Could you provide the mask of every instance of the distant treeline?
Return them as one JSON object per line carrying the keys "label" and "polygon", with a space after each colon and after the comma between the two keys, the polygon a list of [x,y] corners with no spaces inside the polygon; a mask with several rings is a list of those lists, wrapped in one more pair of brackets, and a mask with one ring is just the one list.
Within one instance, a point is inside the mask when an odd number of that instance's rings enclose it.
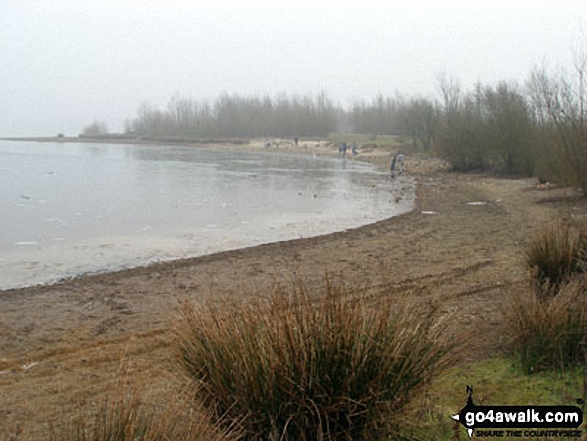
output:
{"label": "distant treeline", "polygon": [[[574,75],[551,75],[543,69],[534,71],[524,87],[503,82],[495,86],[478,85],[469,91],[463,91],[455,79],[443,77],[439,79],[440,100],[422,97],[405,97],[399,94],[393,97],[378,96],[370,102],[356,101],[348,110],[336,104],[323,92],[317,95],[297,96],[257,97],[223,94],[213,102],[173,96],[164,111],[145,103],[140,106],[137,117],[126,122],[126,134],[147,139],[195,139],[292,137],[325,137],[334,132],[402,136],[411,147],[431,150],[451,163],[454,169],[462,171],[487,170],[507,174],[535,176],[587,191],[587,117],[584,70],[587,65],[585,60]],[[96,121],[82,132],[89,136],[107,132],[107,128]]]}
{"label": "distant treeline", "polygon": [[266,97],[250,97],[223,94],[212,103],[188,98],[172,97],[165,111],[154,108],[146,103],[140,105],[137,118],[127,122],[126,131],[149,137],[218,138],[236,137],[241,138],[311,136],[325,136],[338,130],[338,111],[324,92],[317,96],[289,97],[282,95],[276,98]]}
{"label": "distant treeline", "polygon": [[[191,139],[208,138],[325,137],[335,132],[367,133],[377,135],[404,135],[412,137],[414,143],[418,141],[427,148],[431,146],[438,109],[435,102],[422,98],[406,100],[402,97],[386,98],[380,95],[370,103],[356,102],[350,111],[346,111],[340,106],[335,106],[330,98],[323,92],[316,96],[308,95],[301,97],[282,94],[276,98],[269,97],[252,97],[223,94],[212,103],[176,96],[171,98],[165,111],[144,103],[140,106],[137,117],[126,122],[125,131],[143,137],[162,138],[160,137]],[[85,129],[83,135],[95,135],[100,133],[100,124],[96,121]]]}

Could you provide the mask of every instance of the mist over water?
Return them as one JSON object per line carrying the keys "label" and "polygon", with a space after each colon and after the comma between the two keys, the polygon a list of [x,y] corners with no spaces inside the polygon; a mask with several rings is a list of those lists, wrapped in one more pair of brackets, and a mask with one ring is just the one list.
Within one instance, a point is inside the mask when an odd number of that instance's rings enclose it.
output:
{"label": "mist over water", "polygon": [[176,147],[85,144],[42,144],[4,141],[0,146],[0,287],[5,288],[51,281],[88,272],[112,270],[139,265],[154,261],[201,255],[281,240],[318,235],[371,223],[410,210],[413,204],[413,182],[408,177],[392,182],[385,173],[378,172],[371,165],[347,160],[263,152],[224,151]]}

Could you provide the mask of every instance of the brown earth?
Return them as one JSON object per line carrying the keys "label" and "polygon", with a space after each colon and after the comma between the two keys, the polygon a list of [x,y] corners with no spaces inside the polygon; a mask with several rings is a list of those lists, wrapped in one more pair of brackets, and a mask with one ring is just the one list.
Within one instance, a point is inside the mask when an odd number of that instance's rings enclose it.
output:
{"label": "brown earth", "polygon": [[[55,285],[0,291],[0,440],[21,429],[21,439],[43,439],[50,421],[58,421],[75,414],[83,404],[97,402],[117,388],[123,365],[130,379],[135,380],[154,396],[169,393],[174,377],[167,331],[179,298],[203,299],[211,293],[238,293],[253,288],[262,292],[276,282],[287,283],[298,275],[311,289],[322,286],[326,271],[333,277],[342,277],[349,289],[365,284],[373,285],[376,296],[385,296],[392,292],[411,290],[438,300],[443,311],[456,312],[455,319],[469,333],[468,356],[474,358],[490,357],[503,347],[501,308],[507,292],[527,288],[527,272],[523,263],[523,251],[527,242],[541,225],[562,215],[585,216],[584,210],[573,211],[573,195],[562,190],[539,191],[534,180],[500,178],[444,172],[442,162],[413,154],[407,158],[407,169],[418,181],[417,208],[408,214],[345,232],[318,237],[276,243],[113,273],[84,277]],[[389,150],[376,148],[358,157],[386,167],[389,160]],[[333,148],[324,143],[307,145],[299,148],[318,154],[330,154]]]}

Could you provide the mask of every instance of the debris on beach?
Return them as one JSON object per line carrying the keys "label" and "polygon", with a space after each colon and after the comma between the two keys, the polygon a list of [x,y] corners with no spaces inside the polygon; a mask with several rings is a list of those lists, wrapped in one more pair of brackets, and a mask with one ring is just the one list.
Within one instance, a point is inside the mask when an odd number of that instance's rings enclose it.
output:
{"label": "debris on beach", "polygon": [[548,190],[554,187],[551,183],[545,180],[539,180],[539,183],[536,188],[539,190]]}
{"label": "debris on beach", "polygon": [[94,303],[92,302],[87,302],[82,308],[82,310],[93,310],[94,308]]}

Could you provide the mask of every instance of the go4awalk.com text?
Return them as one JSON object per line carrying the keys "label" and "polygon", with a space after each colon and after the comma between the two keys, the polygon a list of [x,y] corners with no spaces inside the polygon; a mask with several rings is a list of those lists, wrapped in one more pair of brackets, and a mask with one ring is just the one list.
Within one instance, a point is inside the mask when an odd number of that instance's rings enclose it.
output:
{"label": "go4awalk.com text", "polygon": [[472,396],[472,388],[467,386],[468,397],[467,403],[458,414],[452,415],[453,419],[460,422],[467,430],[470,438],[475,433],[476,437],[562,438],[578,438],[582,435],[579,429],[583,421],[583,412],[578,406],[478,406],[474,404]]}

